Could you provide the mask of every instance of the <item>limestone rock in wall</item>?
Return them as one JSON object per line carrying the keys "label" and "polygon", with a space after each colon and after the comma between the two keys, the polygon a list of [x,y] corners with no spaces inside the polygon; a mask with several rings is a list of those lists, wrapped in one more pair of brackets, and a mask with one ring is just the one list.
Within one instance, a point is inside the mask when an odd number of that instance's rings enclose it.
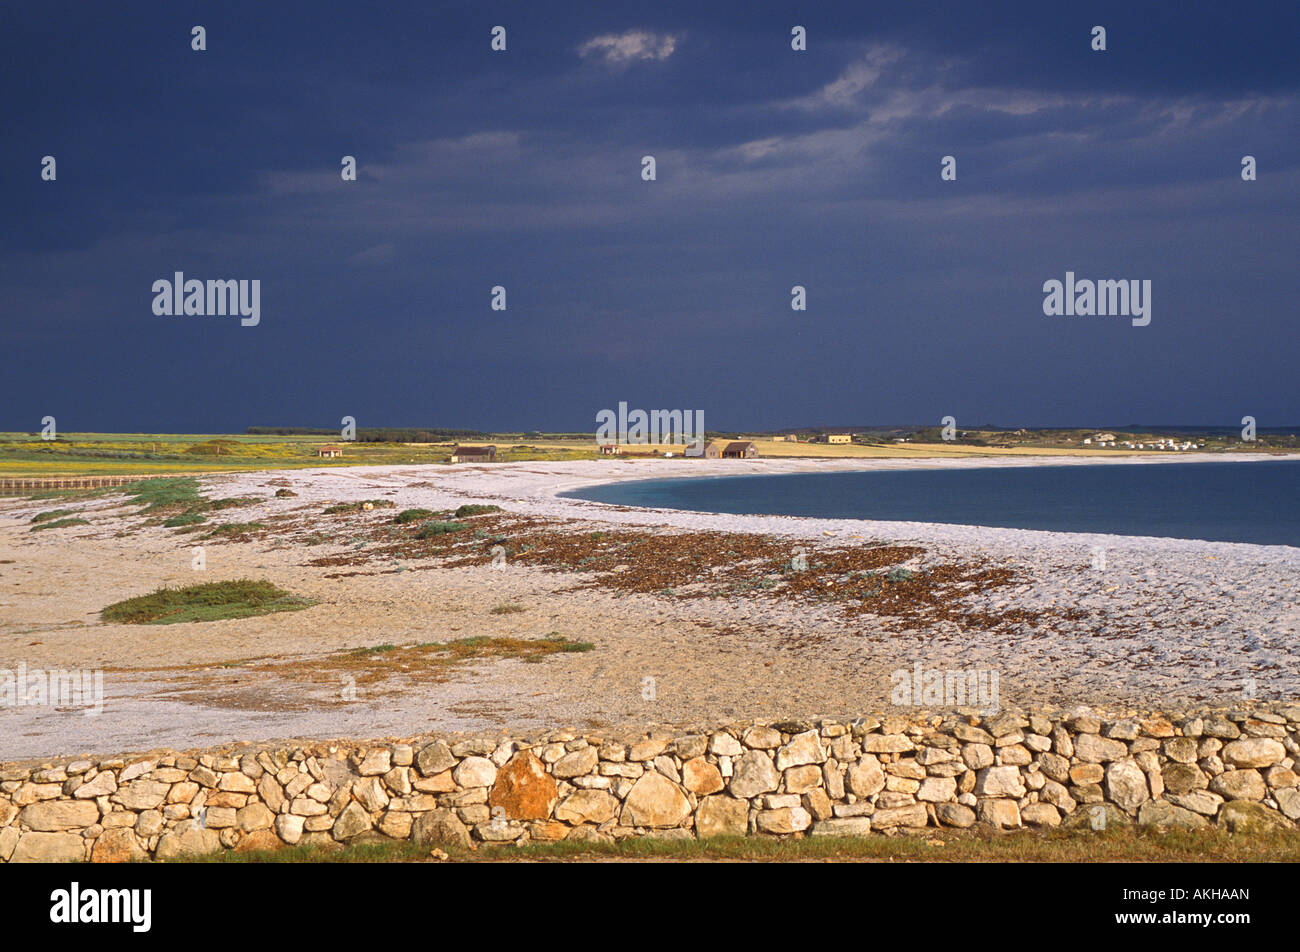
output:
{"label": "limestone rock in wall", "polygon": [[0,862],[87,859],[99,862],[195,855],[219,849],[267,850],[298,843],[323,845],[401,839],[432,846],[541,841],[611,842],[634,836],[675,839],[729,835],[799,836],[864,835],[933,827],[965,828],[980,822],[999,829],[1138,825],[1155,828],[1291,829],[1300,819],[1300,705],[1185,716],[1022,713],[864,716],[849,722],[804,719],[611,735],[558,729],[546,735],[250,749],[247,744],[190,755],[167,752],[21,767],[0,764]]}

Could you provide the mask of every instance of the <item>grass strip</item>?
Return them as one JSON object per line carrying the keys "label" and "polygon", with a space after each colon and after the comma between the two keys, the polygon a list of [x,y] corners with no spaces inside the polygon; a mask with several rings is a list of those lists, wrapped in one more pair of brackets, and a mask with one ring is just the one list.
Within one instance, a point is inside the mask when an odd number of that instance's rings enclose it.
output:
{"label": "grass strip", "polygon": [[[559,862],[623,861],[881,862],[1095,863],[1100,862],[1294,862],[1300,854],[1300,831],[1242,834],[1213,829],[1198,831],[1110,830],[993,833],[936,828],[905,835],[871,835],[864,837],[803,837],[723,836],[700,840],[664,840],[633,838],[609,844],[568,841],[480,846],[476,851],[446,844],[439,848],[454,862],[546,861]],[[225,852],[177,861],[209,863],[356,863],[433,861],[430,847],[404,841],[370,839],[345,845],[302,845],[270,851]]]}
{"label": "grass strip", "polygon": [[90,525],[89,521],[81,518],[64,518],[33,525],[29,531],[35,531],[64,528],[79,525]]}

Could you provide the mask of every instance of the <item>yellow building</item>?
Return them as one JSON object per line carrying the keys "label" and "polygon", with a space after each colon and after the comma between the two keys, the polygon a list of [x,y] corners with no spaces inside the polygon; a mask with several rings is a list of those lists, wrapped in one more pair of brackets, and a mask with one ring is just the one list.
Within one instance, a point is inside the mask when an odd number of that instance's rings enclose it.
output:
{"label": "yellow building", "polygon": [[848,433],[833,433],[827,435],[827,442],[831,444],[848,444],[852,442],[852,434]]}

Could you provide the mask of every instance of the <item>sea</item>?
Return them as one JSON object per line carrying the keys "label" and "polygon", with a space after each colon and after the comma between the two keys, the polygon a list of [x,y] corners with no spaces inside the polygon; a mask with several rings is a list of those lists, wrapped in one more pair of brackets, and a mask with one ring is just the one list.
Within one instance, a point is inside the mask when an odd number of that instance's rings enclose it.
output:
{"label": "sea", "polygon": [[570,497],[618,505],[720,513],[917,522],[1300,546],[1300,459],[1222,462],[974,467],[632,480],[592,487],[564,494]]}

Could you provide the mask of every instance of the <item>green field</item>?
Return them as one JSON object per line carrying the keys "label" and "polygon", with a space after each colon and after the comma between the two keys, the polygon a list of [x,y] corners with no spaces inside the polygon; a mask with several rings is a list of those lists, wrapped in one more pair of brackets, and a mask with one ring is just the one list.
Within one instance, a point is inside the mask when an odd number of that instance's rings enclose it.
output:
{"label": "green field", "polygon": [[[0,433],[0,477],[85,476],[219,472],[365,465],[446,464],[454,443],[393,443],[343,442],[320,436],[217,434],[116,434],[64,433],[55,441],[45,441],[29,433]],[[507,434],[489,440],[498,446],[498,460],[556,460],[594,458],[597,454],[591,438],[518,443],[519,434]],[[325,444],[341,445],[344,455],[336,460],[316,457],[316,449]]]}
{"label": "green field", "polygon": [[[57,440],[45,441],[34,433],[0,432],[0,477],[100,476],[199,473],[367,465],[446,464],[455,443],[345,442],[320,435],[231,434],[132,434],[62,433]],[[769,436],[718,435],[717,440],[753,439],[762,458],[937,458],[967,456],[1048,455],[1134,456],[1135,450],[1086,448],[1078,443],[1087,430],[1074,431],[1036,431],[1019,433],[964,431],[961,439],[945,443],[925,432],[906,443],[860,437],[850,444],[776,441]],[[538,461],[606,458],[613,465],[631,456],[670,452],[681,459],[681,445],[662,444],[641,446],[623,457],[599,457],[593,435],[501,433],[473,439],[474,444],[492,443],[498,447],[498,461]],[[1205,449],[1210,452],[1297,452],[1294,436],[1247,444],[1224,438],[1211,439]],[[341,445],[344,455],[336,460],[316,457],[316,449],[325,444]],[[1149,455],[1172,456],[1169,452],[1147,451]]]}

